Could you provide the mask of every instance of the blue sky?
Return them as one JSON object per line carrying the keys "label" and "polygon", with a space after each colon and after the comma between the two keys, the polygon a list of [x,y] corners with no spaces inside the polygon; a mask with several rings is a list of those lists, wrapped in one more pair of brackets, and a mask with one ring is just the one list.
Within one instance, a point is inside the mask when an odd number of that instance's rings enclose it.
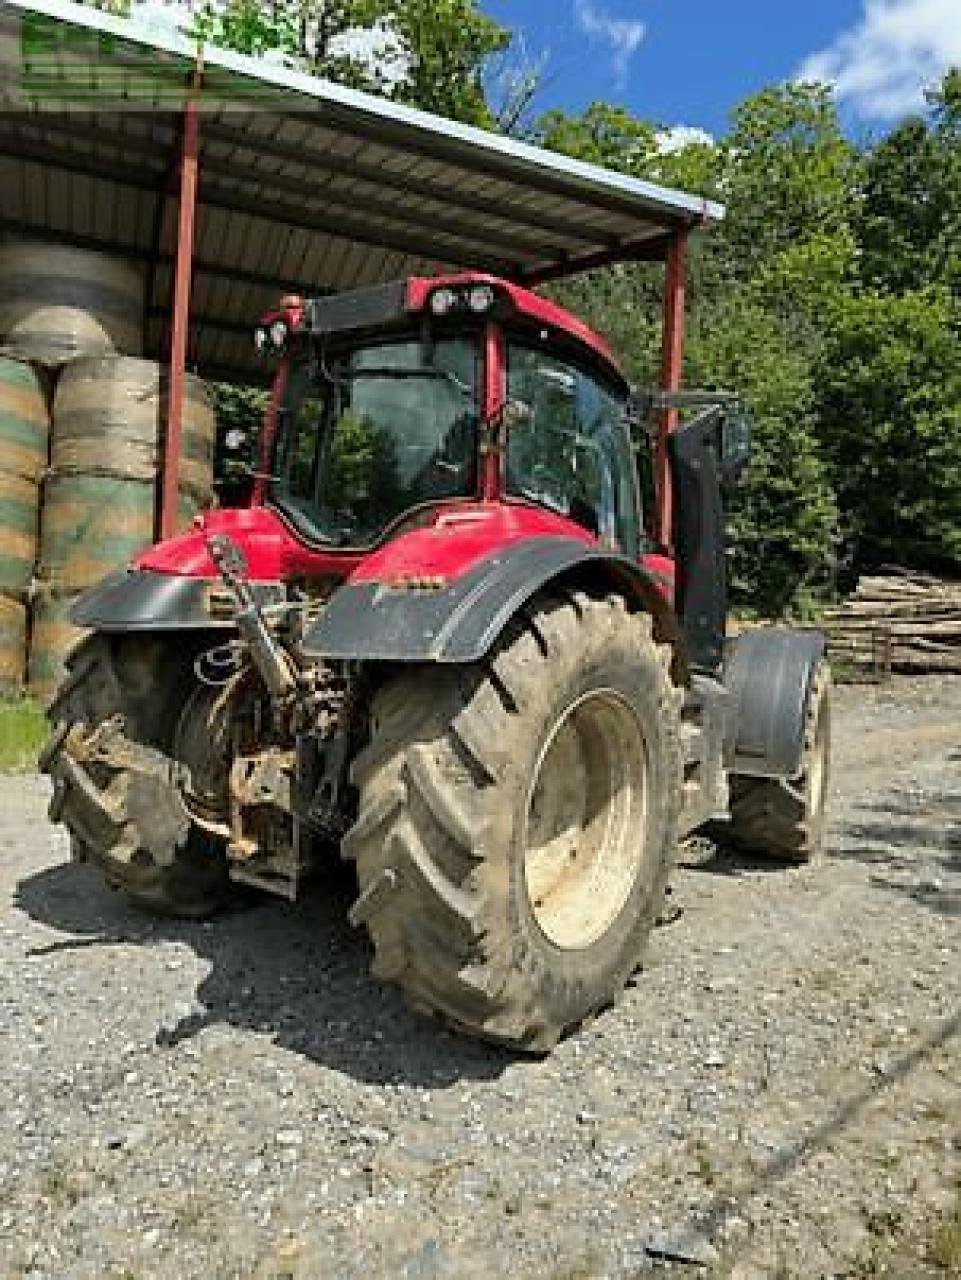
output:
{"label": "blue sky", "polygon": [[763,0],[522,0],[482,0],[483,10],[520,35],[530,56],[546,55],[545,87],[536,105],[542,110],[556,105],[575,111],[596,98],[622,103],[641,116],[669,126],[690,125],[717,135],[725,129],[730,107],[755,90],[803,71],[836,84],[846,122],[854,131],[879,132],[905,112],[920,105],[923,85],[937,80],[950,65],[961,65],[961,0]]}

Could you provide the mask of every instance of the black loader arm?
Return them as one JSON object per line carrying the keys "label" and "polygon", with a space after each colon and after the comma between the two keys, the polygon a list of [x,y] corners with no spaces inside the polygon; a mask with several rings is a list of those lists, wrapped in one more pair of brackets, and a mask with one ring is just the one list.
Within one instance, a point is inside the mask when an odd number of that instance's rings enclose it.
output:
{"label": "black loader arm", "polygon": [[336,591],[304,637],[303,650],[308,658],[465,664],[485,657],[513,616],[539,591],[552,586],[620,591],[634,608],[651,612],[657,637],[676,646],[679,639],[674,614],[652,579],[639,564],[623,556],[574,538],[536,537],[498,551],[452,582],[430,589],[393,586],[379,582],[348,583]]}
{"label": "black loader arm", "polygon": [[669,454],[673,484],[674,533],[678,571],[677,606],[692,668],[714,674],[719,670],[723,656],[727,609],[727,593],[724,515],[721,490],[720,434],[725,413],[719,405],[701,412],[669,437]]}

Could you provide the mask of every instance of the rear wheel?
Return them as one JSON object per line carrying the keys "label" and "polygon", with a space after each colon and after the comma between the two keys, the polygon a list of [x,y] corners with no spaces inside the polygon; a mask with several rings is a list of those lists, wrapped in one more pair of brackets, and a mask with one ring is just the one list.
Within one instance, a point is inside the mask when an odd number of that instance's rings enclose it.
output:
{"label": "rear wheel", "polygon": [[375,972],[400,984],[415,1007],[440,1014],[473,1034],[538,1050],[548,1048],[569,1028],[612,1001],[641,958],[643,945],[658,913],[675,844],[681,784],[678,718],[681,695],[670,680],[670,648],[654,643],[649,616],[628,614],[619,596],[602,601],[582,595],[544,601],[512,626],[488,661],[473,668],[407,672],[382,689],[374,702],[370,744],[356,759],[352,776],[360,791],[359,818],[344,842],[344,853],[356,860],[360,892],[351,917],[367,924],[375,947]]}
{"label": "rear wheel", "polygon": [[40,761],[55,785],[49,816],[68,825],[77,857],[99,863],[109,883],[139,905],[156,912],[187,917],[208,916],[226,902],[231,890],[223,841],[194,825],[182,796],[177,763],[170,754],[188,683],[175,656],[158,640],[115,642],[97,635],[84,642],[68,660],[68,676],[47,714],[55,729]]}
{"label": "rear wheel", "polygon": [[831,678],[828,664],[822,661],[816,666],[811,679],[805,711],[804,739],[801,772],[795,779],[774,779],[735,777],[731,779],[730,834],[736,843],[754,852],[801,862],[813,861],[821,855],[823,844],[829,783]]}

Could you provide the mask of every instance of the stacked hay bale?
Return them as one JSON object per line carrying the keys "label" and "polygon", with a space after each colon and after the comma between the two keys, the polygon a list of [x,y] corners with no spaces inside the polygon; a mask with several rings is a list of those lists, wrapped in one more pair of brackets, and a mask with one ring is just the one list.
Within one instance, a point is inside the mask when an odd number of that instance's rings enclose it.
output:
{"label": "stacked hay bale", "polygon": [[[35,597],[29,677],[30,686],[40,697],[49,698],[62,676],[62,659],[81,634],[67,618],[76,597],[152,543],[159,497],[162,428],[167,416],[168,376],[157,364],[139,358],[77,359],[62,371],[54,398],[51,456],[42,514],[38,585]],[[179,526],[184,529],[210,500],[215,423],[211,399],[200,379],[186,377],[179,484]]]}
{"label": "stacked hay bale", "polygon": [[70,360],[88,355],[141,354],[142,347],[143,282],[139,271],[127,262],[106,255],[52,243],[36,243],[12,240],[0,245],[0,344],[7,354],[56,370]]}
{"label": "stacked hay bale", "polygon": [[37,549],[40,483],[47,461],[49,425],[46,390],[42,377],[28,364],[0,356],[0,696],[9,696],[21,690],[26,667],[27,641],[27,607]]}
{"label": "stacked hay bale", "polygon": [[[81,634],[67,618],[76,596],[153,542],[159,493],[158,480],[167,410],[167,378],[160,366],[138,358],[142,349],[143,282],[137,269],[123,260],[62,245],[15,242],[0,244],[0,352],[9,358],[4,365],[24,370],[38,365],[52,390],[52,422],[47,453],[47,399],[43,416],[42,461],[33,479],[33,539],[6,537],[19,558],[20,577],[27,563],[30,587],[28,683],[32,692],[47,701],[62,677],[63,659]],[[203,384],[189,378],[185,402],[180,512],[182,528],[210,500],[215,417]],[[6,669],[11,686],[21,679],[24,624],[21,595],[5,590],[0,568],[0,593],[20,607],[0,603],[0,683]],[[0,531],[3,526],[4,496],[9,490],[7,524],[31,522],[22,509],[31,499],[18,472],[18,483],[0,481]],[[44,476],[39,507],[39,562],[34,566],[38,522],[36,484],[41,470]],[[7,452],[0,432],[2,456]]]}

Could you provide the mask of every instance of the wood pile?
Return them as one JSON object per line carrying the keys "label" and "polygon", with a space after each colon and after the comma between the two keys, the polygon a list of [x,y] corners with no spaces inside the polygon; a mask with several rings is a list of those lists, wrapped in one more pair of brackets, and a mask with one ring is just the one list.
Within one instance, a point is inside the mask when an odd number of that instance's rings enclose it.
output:
{"label": "wood pile", "polygon": [[907,570],[893,569],[878,575],[861,577],[855,591],[842,607],[825,612],[824,622],[830,657],[879,673],[894,671],[921,673],[961,673],[961,580],[949,580]]}

